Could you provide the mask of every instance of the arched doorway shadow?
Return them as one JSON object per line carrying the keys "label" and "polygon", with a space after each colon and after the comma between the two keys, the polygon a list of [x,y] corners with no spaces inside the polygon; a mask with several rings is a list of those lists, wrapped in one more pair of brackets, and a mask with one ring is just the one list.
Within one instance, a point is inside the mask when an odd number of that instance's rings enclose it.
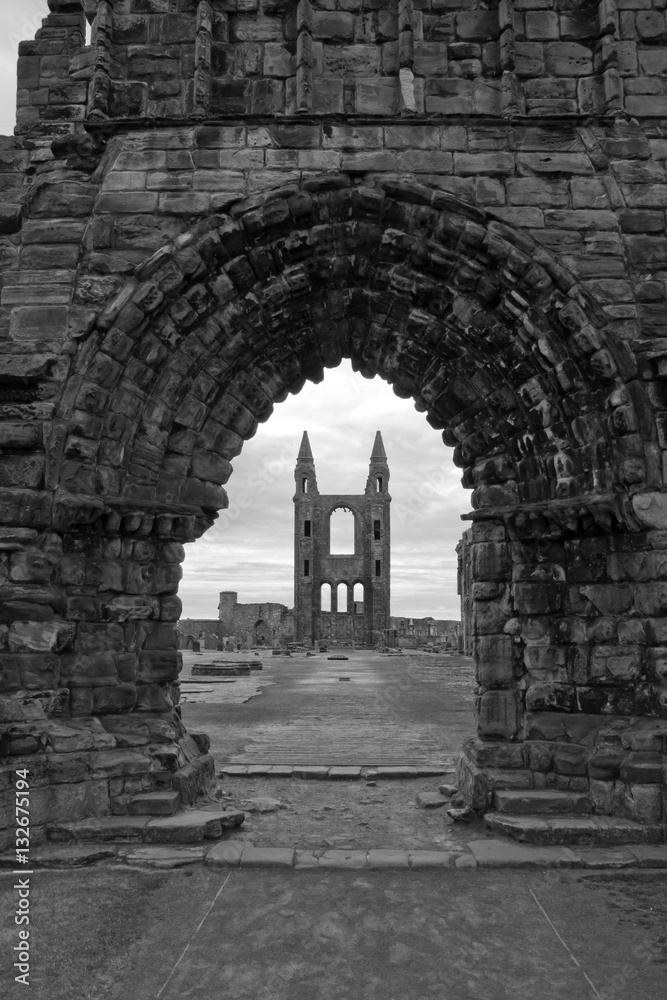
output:
{"label": "arched doorway shadow", "polygon": [[50,445],[52,486],[57,489],[54,528],[82,539],[78,551],[84,574],[97,557],[89,531],[112,535],[129,553],[111,587],[108,566],[93,613],[99,622],[142,621],[125,629],[135,645],[117,652],[127,657],[124,710],[173,714],[178,655],[149,656],[149,649],[168,647],[171,624],[179,615],[177,592],[182,544],[203,533],[227,502],[225,489],[234,456],[278,402],[347,357],[365,377],[382,376],[400,397],[410,397],[453,449],[466,486],[473,487],[469,550],[479,741],[467,749],[469,794],[477,803],[480,769],[507,766],[541,774],[557,765],[557,745],[539,764],[530,758],[525,743],[572,741],[577,719],[594,714],[624,718],[658,712],[661,693],[656,683],[641,684],[643,664],[621,662],[587,628],[588,618],[632,616],[632,585],[609,570],[609,560],[646,522],[633,496],[661,485],[654,421],[632,351],[606,325],[606,316],[589,291],[534,242],[446,194],[410,183],[387,182],[378,187],[351,187],[348,177],[329,175],[234,206],[229,217],[212,217],[145,261],[107,304],[79,355],[60,402]]}

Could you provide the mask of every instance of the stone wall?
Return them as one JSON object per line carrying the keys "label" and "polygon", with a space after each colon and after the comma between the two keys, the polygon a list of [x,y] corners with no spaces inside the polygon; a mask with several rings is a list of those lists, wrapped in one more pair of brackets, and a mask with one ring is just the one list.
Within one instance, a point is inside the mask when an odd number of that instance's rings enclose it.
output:
{"label": "stone wall", "polygon": [[515,0],[491,4],[465,0],[442,8],[440,0],[403,0],[371,11],[359,0],[334,5],[327,0],[244,2],[241,10],[232,2],[183,0],[150,6],[140,0],[90,1],[85,8],[95,17],[92,44],[84,47],[84,20],[75,3],[51,5],[55,12],[35,42],[24,42],[20,48],[18,113],[19,131],[28,133],[42,122],[77,121],[96,111],[117,118],[180,118],[191,114],[290,115],[301,113],[392,116],[400,113],[458,115],[516,113],[543,115],[627,113],[641,116],[667,114],[664,78],[667,43],[666,15],[647,0],[605,0],[575,5],[567,0]]}
{"label": "stone wall", "polygon": [[438,620],[430,617],[422,618],[409,618],[390,616],[390,627],[396,631],[399,644],[406,645],[406,640],[415,639],[416,645],[436,644],[458,649],[458,640],[460,628],[460,622],[453,620]]}
{"label": "stone wall", "polygon": [[201,635],[213,636],[221,643],[225,640],[241,644],[245,647],[259,645],[281,647],[294,640],[294,622],[293,611],[282,604],[267,602],[262,603],[238,604],[236,592],[222,592],[219,616],[218,620],[181,618],[177,626],[181,642],[191,635],[196,639]]}
{"label": "stone wall", "polygon": [[235,604],[231,621],[227,620],[223,622],[225,628],[231,627],[227,634],[235,636],[239,642],[255,645],[283,646],[288,642],[294,641],[294,612],[280,603],[262,602],[264,603]]}
{"label": "stone wall", "polygon": [[[0,142],[0,646],[2,747],[12,760],[29,756],[55,812],[79,815],[118,808],[127,782],[206,784],[213,764],[184,733],[178,710],[178,588],[185,545],[201,535],[225,505],[232,461],[276,404],[347,357],[365,377],[382,376],[441,433],[472,492],[471,582],[478,730],[486,755],[466,749],[470,796],[515,767],[533,780],[600,779],[592,758],[611,741],[641,756],[611,781],[654,786],[666,738],[667,359],[667,120],[665,12],[636,0],[580,6],[515,0],[492,9],[406,0],[381,11],[322,9],[315,3],[252,5],[188,0],[50,0],[51,15],[19,55],[19,139]],[[641,795],[632,791],[599,800],[643,819]],[[84,9],[94,23],[92,46],[84,47]],[[581,746],[573,774],[562,747]],[[655,789],[648,826],[658,827]]]}

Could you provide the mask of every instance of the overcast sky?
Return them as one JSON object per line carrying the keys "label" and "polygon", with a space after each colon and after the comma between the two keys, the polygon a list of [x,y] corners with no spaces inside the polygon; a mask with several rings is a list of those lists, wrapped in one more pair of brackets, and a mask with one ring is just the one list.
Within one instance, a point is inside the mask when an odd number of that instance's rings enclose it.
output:
{"label": "overcast sky", "polygon": [[13,135],[15,123],[16,89],[16,66],[18,54],[19,41],[33,39],[37,30],[41,27],[42,18],[48,15],[48,0],[0,0],[0,135]]}
{"label": "overcast sky", "polygon": [[[460,487],[460,471],[451,464],[451,452],[410,401],[399,400],[381,379],[368,381],[354,374],[346,361],[318,386],[308,383],[301,393],[281,404],[234,462],[234,473],[229,482],[230,507],[202,539],[188,547],[181,590],[185,618],[216,618],[219,590],[236,590],[241,602],[275,601],[293,606],[293,470],[303,430],[307,428],[315,458],[319,490],[324,493],[363,493],[375,431],[381,429],[391,471],[392,519],[392,613],[396,615],[459,618],[455,546],[464,527],[459,515],[470,508],[469,493]],[[14,125],[17,51],[19,40],[33,38],[48,10],[46,0],[0,0],[0,134],[12,134]]]}
{"label": "overcast sky", "polygon": [[181,591],[185,617],[217,617],[217,591],[236,590],[242,603],[273,601],[293,606],[293,522],[294,468],[303,430],[308,430],[320,493],[362,493],[365,487],[371,450],[377,428],[382,432],[390,470],[392,561],[392,614],[459,619],[459,604],[456,592],[456,545],[465,526],[459,516],[470,509],[469,492],[460,486],[460,471],[451,462],[451,452],[410,401],[398,399],[381,379],[366,380],[353,372],[347,360],[337,369],[327,371],[322,384],[307,383],[302,392],[280,404],[233,462],[234,472],[227,485],[231,505],[203,538],[188,548]]}

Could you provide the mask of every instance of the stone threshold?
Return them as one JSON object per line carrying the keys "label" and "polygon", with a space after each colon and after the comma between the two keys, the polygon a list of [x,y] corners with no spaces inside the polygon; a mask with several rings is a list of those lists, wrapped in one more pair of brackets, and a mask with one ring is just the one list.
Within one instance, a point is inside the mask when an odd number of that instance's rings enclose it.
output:
{"label": "stone threshold", "polygon": [[[667,845],[629,845],[613,848],[576,848],[560,846],[539,847],[523,845],[493,838],[470,842],[461,853],[432,850],[379,849],[335,849],[303,850],[293,847],[257,847],[249,841],[226,840],[210,845],[145,845],[134,843],[117,843],[52,845],[32,850],[30,869],[75,868],[101,863],[169,869],[201,864],[214,869],[245,868],[274,868],[300,870],[375,870],[474,869],[479,868],[608,870],[633,869],[667,869]],[[8,871],[16,868],[15,853],[0,854],[0,869]]]}
{"label": "stone threshold", "polygon": [[453,775],[454,769],[452,764],[428,766],[388,765],[296,765],[224,764],[218,772],[218,778],[233,777],[291,777],[316,780],[354,780],[358,779],[371,780],[402,779]]}

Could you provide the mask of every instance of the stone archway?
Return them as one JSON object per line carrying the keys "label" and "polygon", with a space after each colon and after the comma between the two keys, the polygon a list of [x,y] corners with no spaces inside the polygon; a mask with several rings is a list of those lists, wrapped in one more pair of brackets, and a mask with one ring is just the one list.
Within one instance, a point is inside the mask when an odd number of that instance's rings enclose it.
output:
{"label": "stone archway", "polygon": [[[454,452],[466,485],[474,487],[470,550],[479,737],[466,745],[460,781],[475,808],[488,808],[499,769],[537,789],[549,782],[568,789],[597,781],[600,811],[625,810],[655,828],[660,816],[611,795],[621,760],[605,765],[609,729],[627,742],[626,750],[644,749],[645,718],[665,712],[664,692],[635,626],[635,609],[652,616],[663,612],[658,568],[647,531],[658,477],[653,416],[630,349],[607,328],[601,307],[561,265],[527,238],[449,195],[409,182],[385,181],[375,187],[353,186],[346,175],[328,175],[234,205],[230,214],[203,220],[141,264],[110,298],[81,342],[51,423],[47,480],[53,499],[40,535],[22,551],[24,601],[38,608],[44,585],[57,571],[60,618],[48,627],[49,654],[38,668],[54,678],[77,738],[97,748],[132,747],[107,763],[112,809],[138,766],[148,787],[170,782],[190,802],[212,777],[212,762],[185,733],[178,713],[178,587],[185,544],[203,533],[226,504],[231,461],[276,403],[348,356],[364,377],[383,376],[401,397],[411,397]],[[109,808],[101,785],[98,809]],[[22,622],[10,633],[20,642]]]}

